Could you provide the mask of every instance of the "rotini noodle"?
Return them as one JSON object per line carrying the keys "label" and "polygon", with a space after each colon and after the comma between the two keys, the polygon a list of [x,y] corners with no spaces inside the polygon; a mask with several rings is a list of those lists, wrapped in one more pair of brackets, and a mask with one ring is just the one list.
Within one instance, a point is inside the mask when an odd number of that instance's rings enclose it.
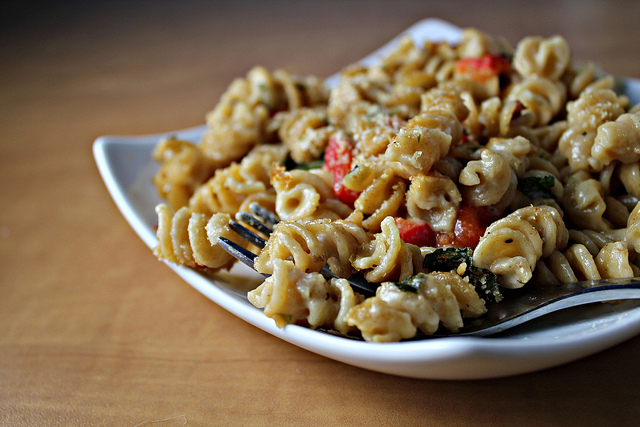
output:
{"label": "rotini noodle", "polygon": [[485,305],[471,286],[456,274],[443,272],[418,275],[415,281],[420,285],[413,291],[400,289],[393,283],[384,283],[379,287],[375,297],[369,298],[351,309],[347,318],[348,323],[357,327],[368,341],[379,342],[396,341],[414,336],[418,327],[423,333],[431,334],[435,332],[440,324],[452,332],[463,327],[463,316],[476,317],[486,311]]}
{"label": "rotini noodle", "polygon": [[215,271],[224,268],[228,269],[236,260],[217,244],[217,237],[224,237],[238,243],[243,242],[229,227],[230,218],[227,214],[217,213],[210,217],[204,214],[193,212],[187,207],[180,208],[175,214],[165,205],[159,205],[155,208],[158,215],[158,228],[157,232],[158,244],[154,250],[154,254],[159,258],[178,264],[192,267],[205,268],[210,271]]}
{"label": "rotini noodle", "polygon": [[355,293],[345,279],[332,279],[328,281],[320,274],[315,272],[306,273],[289,261],[277,260],[274,264],[273,274],[254,290],[248,293],[249,301],[258,308],[264,308],[265,315],[274,319],[280,327],[289,324],[300,324],[314,328],[321,327],[333,328],[345,334],[353,329],[347,322],[347,313],[363,299]]}
{"label": "rotini noodle", "polygon": [[365,280],[376,283],[393,280],[403,280],[421,271],[422,263],[422,258],[420,250],[417,246],[405,243],[400,237],[399,232],[392,217],[386,217],[381,224],[381,232],[376,234],[371,242],[363,242],[358,250],[351,259],[352,266],[359,271],[364,271]]}
{"label": "rotini noodle", "polygon": [[549,256],[554,250],[563,248],[568,239],[568,233],[559,213],[550,207],[526,207],[518,210],[495,222],[489,226],[477,246],[473,254],[473,260],[475,265],[501,275],[501,285],[507,288],[520,288],[530,280],[538,260],[544,256]]}
{"label": "rotini noodle", "polygon": [[270,187],[269,179],[272,168],[284,160],[286,150],[281,146],[264,145],[256,147],[244,157],[240,163],[234,163],[227,167],[219,169],[215,172],[214,176],[198,188],[189,200],[189,205],[193,210],[210,214],[220,212],[231,214],[237,212],[245,199],[251,195],[266,192]]}
{"label": "rotini noodle", "polygon": [[277,224],[265,247],[255,261],[254,265],[258,272],[270,274],[273,272],[273,259],[292,260],[295,265],[306,273],[313,272],[319,272],[327,263],[335,274],[341,277],[347,277],[354,271],[351,265],[351,257],[361,246],[371,240],[371,236],[359,225],[350,221],[338,220],[319,219],[317,220],[291,221],[283,221]]}
{"label": "rotini noodle", "polygon": [[209,177],[212,170],[212,166],[197,146],[186,141],[182,141],[175,138],[169,138],[159,142],[152,152],[152,158],[161,164],[160,170],[153,176],[153,182],[159,194],[169,205],[172,209],[176,210],[186,205],[196,189]]}
{"label": "rotini noodle", "polygon": [[557,80],[561,77],[569,65],[571,59],[569,46],[565,39],[559,36],[556,36],[546,39],[539,37],[526,37],[518,43],[513,60],[514,66],[521,75],[528,77],[534,76]]}

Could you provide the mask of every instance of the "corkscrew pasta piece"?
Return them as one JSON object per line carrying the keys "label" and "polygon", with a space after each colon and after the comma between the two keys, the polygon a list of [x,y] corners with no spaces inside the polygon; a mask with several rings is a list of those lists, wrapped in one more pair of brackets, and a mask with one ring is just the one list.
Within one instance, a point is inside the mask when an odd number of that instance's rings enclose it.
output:
{"label": "corkscrew pasta piece", "polygon": [[364,339],[373,342],[388,342],[414,337],[418,329],[427,334],[432,334],[436,332],[440,324],[448,330],[454,332],[463,326],[463,317],[477,317],[486,311],[484,303],[478,296],[473,286],[454,273],[439,272],[435,273],[420,274],[412,278],[401,289],[397,284],[386,282],[379,287],[375,296],[352,308],[347,317],[348,324],[355,326],[360,330]]}
{"label": "corkscrew pasta piece", "polygon": [[556,251],[548,258],[540,262],[536,271],[537,281],[545,284],[564,283],[572,283],[577,281],[606,279],[611,278],[626,278],[633,277],[640,273],[640,269],[630,262],[628,247],[624,241],[616,241],[605,244],[594,256],[584,245],[578,243],[572,245],[563,252]]}
{"label": "corkscrew pasta piece", "polygon": [[243,202],[248,196],[260,193],[265,193],[270,187],[270,173],[274,166],[284,161],[286,150],[284,146],[262,145],[254,148],[244,157],[240,163],[233,163],[227,167],[218,169],[212,178],[199,187],[189,200],[189,206],[195,211],[211,214],[221,212],[227,213],[232,215],[239,211]]}
{"label": "corkscrew pasta piece", "polygon": [[517,101],[521,103],[529,113],[532,113],[535,118],[531,126],[535,127],[549,124],[554,117],[560,112],[564,105],[566,98],[566,89],[563,83],[540,77],[528,77],[512,86],[506,98],[507,101]]}
{"label": "corkscrew pasta piece", "polygon": [[379,231],[381,222],[388,216],[398,216],[398,214],[405,203],[405,198],[406,184],[404,180],[397,176],[393,170],[387,169],[379,177],[373,177],[371,183],[363,190],[355,201],[354,206],[356,210],[368,216],[363,222],[365,228],[373,232]]}
{"label": "corkscrew pasta piece", "polygon": [[271,100],[270,92],[262,88],[273,87],[273,81],[267,70],[262,67],[255,67],[248,73],[246,78],[239,78],[233,81],[216,106],[207,116],[207,130],[204,135],[200,146],[206,157],[218,167],[228,166],[231,162],[239,159],[254,146],[264,142],[264,130],[269,114],[268,104]]}
{"label": "corkscrew pasta piece", "polygon": [[353,134],[353,140],[356,142],[358,149],[357,157],[364,159],[379,155],[384,153],[390,143],[396,135],[399,129],[405,122],[397,116],[391,116],[383,112],[379,112],[371,116],[366,114],[353,116],[350,120],[346,130]]}
{"label": "corkscrew pasta piece", "polygon": [[331,178],[327,176],[325,172],[318,170],[309,171],[303,170],[293,170],[287,171],[281,167],[273,170],[271,178],[272,185],[276,192],[276,201],[275,210],[280,218],[287,221],[306,218],[331,218],[335,219],[347,217],[352,210],[335,198],[330,182]]}
{"label": "corkscrew pasta piece", "polygon": [[586,171],[579,171],[568,178],[565,184],[562,205],[566,214],[571,221],[579,227],[599,231],[605,230],[611,227],[605,221],[603,217],[606,207],[602,189],[600,182],[591,177]]}
{"label": "corkscrew pasta piece", "polygon": [[598,270],[602,279],[613,278],[627,278],[634,277],[640,270],[630,263],[630,255],[628,249],[627,243],[623,241],[616,241],[618,242],[609,243],[602,248],[595,259]]}
{"label": "corkscrew pasta piece", "polygon": [[457,94],[439,90],[431,90],[422,97],[422,111],[411,119],[398,133],[394,140],[388,146],[385,152],[385,157],[391,167],[397,175],[407,179],[415,175],[428,173],[433,165],[447,154],[452,143],[457,143],[461,140],[464,130],[462,123],[467,116],[469,112],[462,99]]}
{"label": "corkscrew pasta piece", "polygon": [[470,134],[479,140],[494,137],[510,137],[515,132],[522,132],[522,129],[530,129],[537,119],[535,114],[531,111],[526,110],[524,104],[515,99],[502,99],[496,96],[486,99],[479,104],[470,105],[470,109],[471,113],[465,125]]}
{"label": "corkscrew pasta piece", "polygon": [[342,279],[332,279],[328,281],[320,274],[316,272],[306,273],[290,261],[280,260],[275,260],[273,264],[273,273],[260,285],[248,294],[249,301],[258,308],[263,308],[266,316],[274,319],[279,327],[283,327],[288,324],[297,324],[314,328],[323,327],[334,329],[345,334],[351,332],[353,328],[347,324],[347,314],[352,307],[361,302],[363,298],[354,292],[346,280]]}
{"label": "corkscrew pasta piece", "polygon": [[501,276],[500,283],[503,287],[513,289],[522,287],[531,279],[538,260],[544,256],[548,256],[556,249],[562,249],[567,242],[568,233],[559,213],[552,207],[535,207],[534,206],[519,209],[503,218],[491,224],[486,230],[473,253],[473,262],[477,267],[486,269]]}
{"label": "corkscrew pasta piece", "polygon": [[418,328],[428,333],[433,333],[437,330],[439,323],[439,318],[427,301],[420,295],[409,292],[405,295],[398,295],[401,291],[393,283],[387,282],[379,287],[377,292],[380,296],[369,298],[349,311],[347,319],[348,324],[357,327],[364,339],[369,342],[393,342],[411,338],[416,335]]}
{"label": "corkscrew pasta piece", "polygon": [[438,129],[450,135],[453,144],[457,144],[461,140],[464,133],[464,128],[462,124],[469,114],[469,110],[465,103],[462,93],[455,90],[432,89],[424,93],[421,97],[421,112],[408,121],[406,128],[421,127],[426,127],[432,129]]}
{"label": "corkscrew pasta piece", "polygon": [[371,241],[371,236],[359,225],[353,222],[342,220],[317,219],[315,220],[283,221],[277,224],[266,245],[254,262],[255,269],[260,273],[273,274],[273,259],[292,260],[295,265],[306,273],[311,272],[319,272],[327,263],[333,273],[341,277],[349,277],[354,271],[351,265],[351,258],[360,246]]}
{"label": "corkscrew pasta piece", "polygon": [[505,55],[512,52],[512,48],[504,38],[500,37],[494,36],[476,28],[467,28],[462,31],[461,40],[457,48],[460,58],[478,58],[487,55]]}
{"label": "corkscrew pasta piece", "polygon": [[605,245],[618,241],[625,241],[626,230],[622,229],[601,231],[600,232],[591,230],[584,229],[582,230],[573,229],[569,230],[570,242],[583,245],[589,252],[589,253],[595,257]]}
{"label": "corkscrew pasta piece", "polygon": [[628,194],[636,198],[636,199],[640,199],[640,163],[633,163],[631,164],[625,164],[619,166],[619,178],[622,182],[625,189]]}
{"label": "corkscrew pasta piece", "polygon": [[468,162],[466,167],[460,172],[459,181],[463,186],[461,190],[464,199],[476,206],[486,206],[498,204],[502,200],[505,195],[512,197],[517,185],[517,178],[515,172],[504,157],[487,149],[482,150],[480,159]]}
{"label": "corkscrew pasta piece", "polygon": [[393,217],[386,217],[381,224],[381,232],[376,234],[373,239],[368,242],[362,242],[357,251],[351,258],[351,264],[356,270],[364,272],[364,276],[367,281],[375,283],[392,280],[403,280],[421,271],[422,267],[422,256],[420,250],[417,246],[406,243],[401,239]]}
{"label": "corkscrew pasta piece", "polygon": [[583,92],[577,100],[567,103],[567,119],[570,127],[576,127],[586,130],[595,130],[602,124],[615,120],[624,112],[625,102],[621,97],[612,90],[608,89],[603,89]]}
{"label": "corkscrew pasta piece", "polygon": [[560,36],[554,36],[549,38],[535,37],[527,37],[523,39],[517,44],[513,61],[514,67],[522,76],[529,77],[537,76],[554,80],[558,80],[563,74],[569,65],[571,58],[571,54],[569,46],[566,40]]}
{"label": "corkscrew pasta piece", "polygon": [[189,142],[170,137],[162,140],[157,144],[152,153],[152,158],[161,165],[159,170],[152,178],[153,183],[160,197],[166,201],[172,209],[176,210],[188,204],[189,200],[197,188],[210,177],[213,167],[197,146]]}
{"label": "corkscrew pasta piece", "polygon": [[396,137],[388,147],[385,152],[385,157],[389,163],[389,165],[397,175],[407,179],[415,175],[428,173],[433,165],[448,152],[451,142],[451,136],[440,130],[423,127],[414,127],[408,129],[404,128],[399,131]]}
{"label": "corkscrew pasta piece", "polygon": [[462,197],[454,181],[449,178],[435,172],[427,175],[416,175],[411,181],[406,196],[406,205],[408,216],[413,219],[427,222],[434,231],[452,231],[455,223],[458,208],[462,200]]}
{"label": "corkscrew pasta piece", "polygon": [[634,252],[640,253],[640,203],[638,203],[632,211],[629,216],[626,231],[626,240],[631,247],[636,251]]}
{"label": "corkscrew pasta piece", "polygon": [[270,138],[268,127],[271,115],[278,111],[303,107],[325,102],[328,95],[323,83],[314,77],[296,78],[281,70],[271,73],[263,67],[254,67],[247,74],[246,78],[239,78],[233,81],[216,106],[207,116],[207,128],[200,145],[205,156],[217,167],[224,167],[241,158],[254,146],[267,142]]}
{"label": "corkscrew pasta piece", "polygon": [[528,155],[532,150],[530,141],[520,135],[512,138],[499,138],[495,137],[490,139],[486,145],[486,148],[492,152],[500,155],[507,161],[509,165],[519,178],[521,177],[528,166],[530,161]]}
{"label": "corkscrew pasta piece", "polygon": [[593,157],[591,152],[594,144],[598,127],[603,124],[616,119],[624,112],[623,102],[616,93],[608,89],[602,89],[582,93],[577,100],[567,103],[567,110],[568,130],[564,132],[559,141],[558,147],[560,151],[567,159],[572,170],[601,170],[603,166],[602,162]]}
{"label": "corkscrew pasta piece", "polygon": [[621,114],[615,121],[611,121],[603,124],[598,127],[596,136],[591,151],[591,156],[602,165],[607,165],[614,161],[616,161],[626,164],[638,163],[640,159],[640,113],[635,114]]}
{"label": "corkscrew pasta piece", "polygon": [[613,89],[615,82],[614,76],[609,74],[600,76],[599,77],[595,66],[593,63],[588,63],[583,66],[578,68],[576,66],[574,70],[569,69],[570,73],[567,73],[569,95],[570,99],[577,99],[582,93],[600,89]]}
{"label": "corkscrew pasta piece", "polygon": [[[598,174],[600,183],[606,206],[603,216],[608,223],[614,228],[622,228],[626,227],[630,212],[636,204],[637,199],[632,203],[633,207],[626,203],[624,199],[631,200],[635,197],[631,194],[624,194],[624,191],[631,193],[636,183],[633,178],[633,171],[630,176],[626,176],[623,180],[621,170],[625,170],[625,175],[630,172],[625,169],[637,169],[638,163],[632,163],[628,165],[621,165],[616,162],[608,165]],[[622,180],[622,185],[619,184]]]}
{"label": "corkscrew pasta piece", "polygon": [[234,233],[229,226],[230,216],[221,212],[211,216],[194,212],[186,207],[181,208],[174,214],[167,205],[157,205],[156,210],[158,217],[158,226],[157,233],[158,243],[154,250],[154,254],[159,258],[176,264],[199,268],[205,268],[209,271],[213,271],[230,268],[236,260],[217,244],[217,237],[224,237],[239,244],[244,244],[243,240]]}
{"label": "corkscrew pasta piece", "polygon": [[640,269],[636,266],[637,260],[637,255],[629,251],[629,245],[633,251],[633,244],[629,234],[629,228],[614,230],[598,231],[588,230],[569,230],[569,248],[564,251],[556,251],[549,257],[539,262],[536,271],[536,282],[543,284],[569,283],[581,280],[597,280],[607,278],[623,278],[636,276],[640,274]]}
{"label": "corkscrew pasta piece", "polygon": [[318,109],[306,108],[300,108],[294,110],[278,113],[275,118],[279,123],[278,130],[278,134],[283,144],[288,148],[291,157],[296,163],[301,164],[311,163],[319,158],[325,149],[330,135],[335,130],[327,124],[326,113]]}

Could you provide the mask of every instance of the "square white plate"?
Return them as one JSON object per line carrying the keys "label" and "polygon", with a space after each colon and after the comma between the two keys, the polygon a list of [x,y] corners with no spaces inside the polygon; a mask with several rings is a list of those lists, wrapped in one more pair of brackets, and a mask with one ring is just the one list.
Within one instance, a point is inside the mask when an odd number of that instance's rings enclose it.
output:
{"label": "square white plate", "polygon": [[[624,341],[640,333],[640,303],[630,301],[620,304],[597,304],[556,313],[515,329],[498,337],[477,338],[467,337],[436,338],[418,341],[378,344],[349,339],[293,325],[279,329],[271,319],[249,303],[246,297],[247,288],[236,283],[259,283],[261,276],[239,263],[227,274],[221,274],[212,279],[188,268],[168,264],[174,271],[197,290],[230,312],[261,329],[297,346],[338,361],[375,371],[417,378],[440,379],[479,379],[520,374],[559,365],[595,353]],[[151,152],[159,139],[171,135],[197,143],[205,130],[204,126],[195,128],[162,134],[143,136],[104,136],[97,139],[93,148],[96,162],[103,179],[113,199],[129,223],[148,246],[153,249],[157,242],[154,229],[157,223],[154,206],[161,202],[150,180],[159,167],[151,158]],[[418,42],[433,40],[459,41],[461,30],[451,24],[435,19],[427,19],[417,23],[402,34],[409,34]],[[625,92],[635,104],[640,101],[640,81],[628,79]],[[392,49],[396,38],[362,61],[367,64],[373,63]],[[329,84],[336,83],[334,76],[328,79]]]}

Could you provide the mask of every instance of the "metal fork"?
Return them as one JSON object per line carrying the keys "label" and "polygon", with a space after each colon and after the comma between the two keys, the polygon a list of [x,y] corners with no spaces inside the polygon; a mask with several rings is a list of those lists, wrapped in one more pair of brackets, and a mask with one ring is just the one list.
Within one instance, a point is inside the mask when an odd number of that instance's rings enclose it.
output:
{"label": "metal fork", "polygon": [[[236,217],[240,221],[256,230],[263,235],[268,238],[272,231],[274,226],[280,221],[277,215],[254,202],[250,204],[249,209],[251,213],[247,212],[239,212]],[[257,255],[241,246],[223,237],[219,237],[218,242],[220,246],[233,256],[246,265],[253,269],[254,267],[254,261]],[[256,247],[263,249],[267,241],[261,236],[237,222],[232,220],[229,225],[237,234]],[[377,285],[366,281],[362,275],[355,274],[346,279],[356,291],[368,297],[374,295]],[[335,278],[339,278],[326,264],[320,272],[328,279]]]}
{"label": "metal fork", "polygon": [[[558,285],[539,286],[510,291],[501,302],[487,303],[487,313],[476,319],[467,320],[464,328],[457,332],[431,335],[418,334],[417,338],[452,336],[487,336],[499,333],[553,312],[590,303],[635,299],[640,299],[640,278],[629,278],[625,279],[610,279],[578,282]],[[237,215],[237,219],[262,234],[267,238],[279,220],[276,215],[256,203],[252,203],[249,208],[252,213],[242,212]],[[219,245],[234,257],[253,269],[253,262],[257,255],[241,246],[221,236],[218,240]],[[265,246],[266,239],[236,221],[230,221],[231,228],[244,239],[261,249]],[[354,289],[368,297],[374,295],[378,284],[370,283],[357,273],[347,279]],[[325,265],[321,272],[327,278],[338,277]]]}

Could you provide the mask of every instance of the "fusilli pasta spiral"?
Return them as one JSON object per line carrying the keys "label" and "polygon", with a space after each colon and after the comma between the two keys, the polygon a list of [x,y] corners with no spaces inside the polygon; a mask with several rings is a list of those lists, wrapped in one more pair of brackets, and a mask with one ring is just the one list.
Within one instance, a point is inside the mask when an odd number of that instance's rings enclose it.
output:
{"label": "fusilli pasta spiral", "polygon": [[376,342],[396,341],[414,336],[418,327],[423,333],[434,334],[441,323],[447,330],[455,331],[463,326],[463,316],[475,317],[487,311],[484,304],[471,285],[454,273],[440,272],[419,275],[409,283],[417,283],[416,287],[399,289],[396,284],[386,282],[379,287],[375,297],[369,298],[349,311],[347,318],[348,324],[356,326],[362,333],[366,340]]}

